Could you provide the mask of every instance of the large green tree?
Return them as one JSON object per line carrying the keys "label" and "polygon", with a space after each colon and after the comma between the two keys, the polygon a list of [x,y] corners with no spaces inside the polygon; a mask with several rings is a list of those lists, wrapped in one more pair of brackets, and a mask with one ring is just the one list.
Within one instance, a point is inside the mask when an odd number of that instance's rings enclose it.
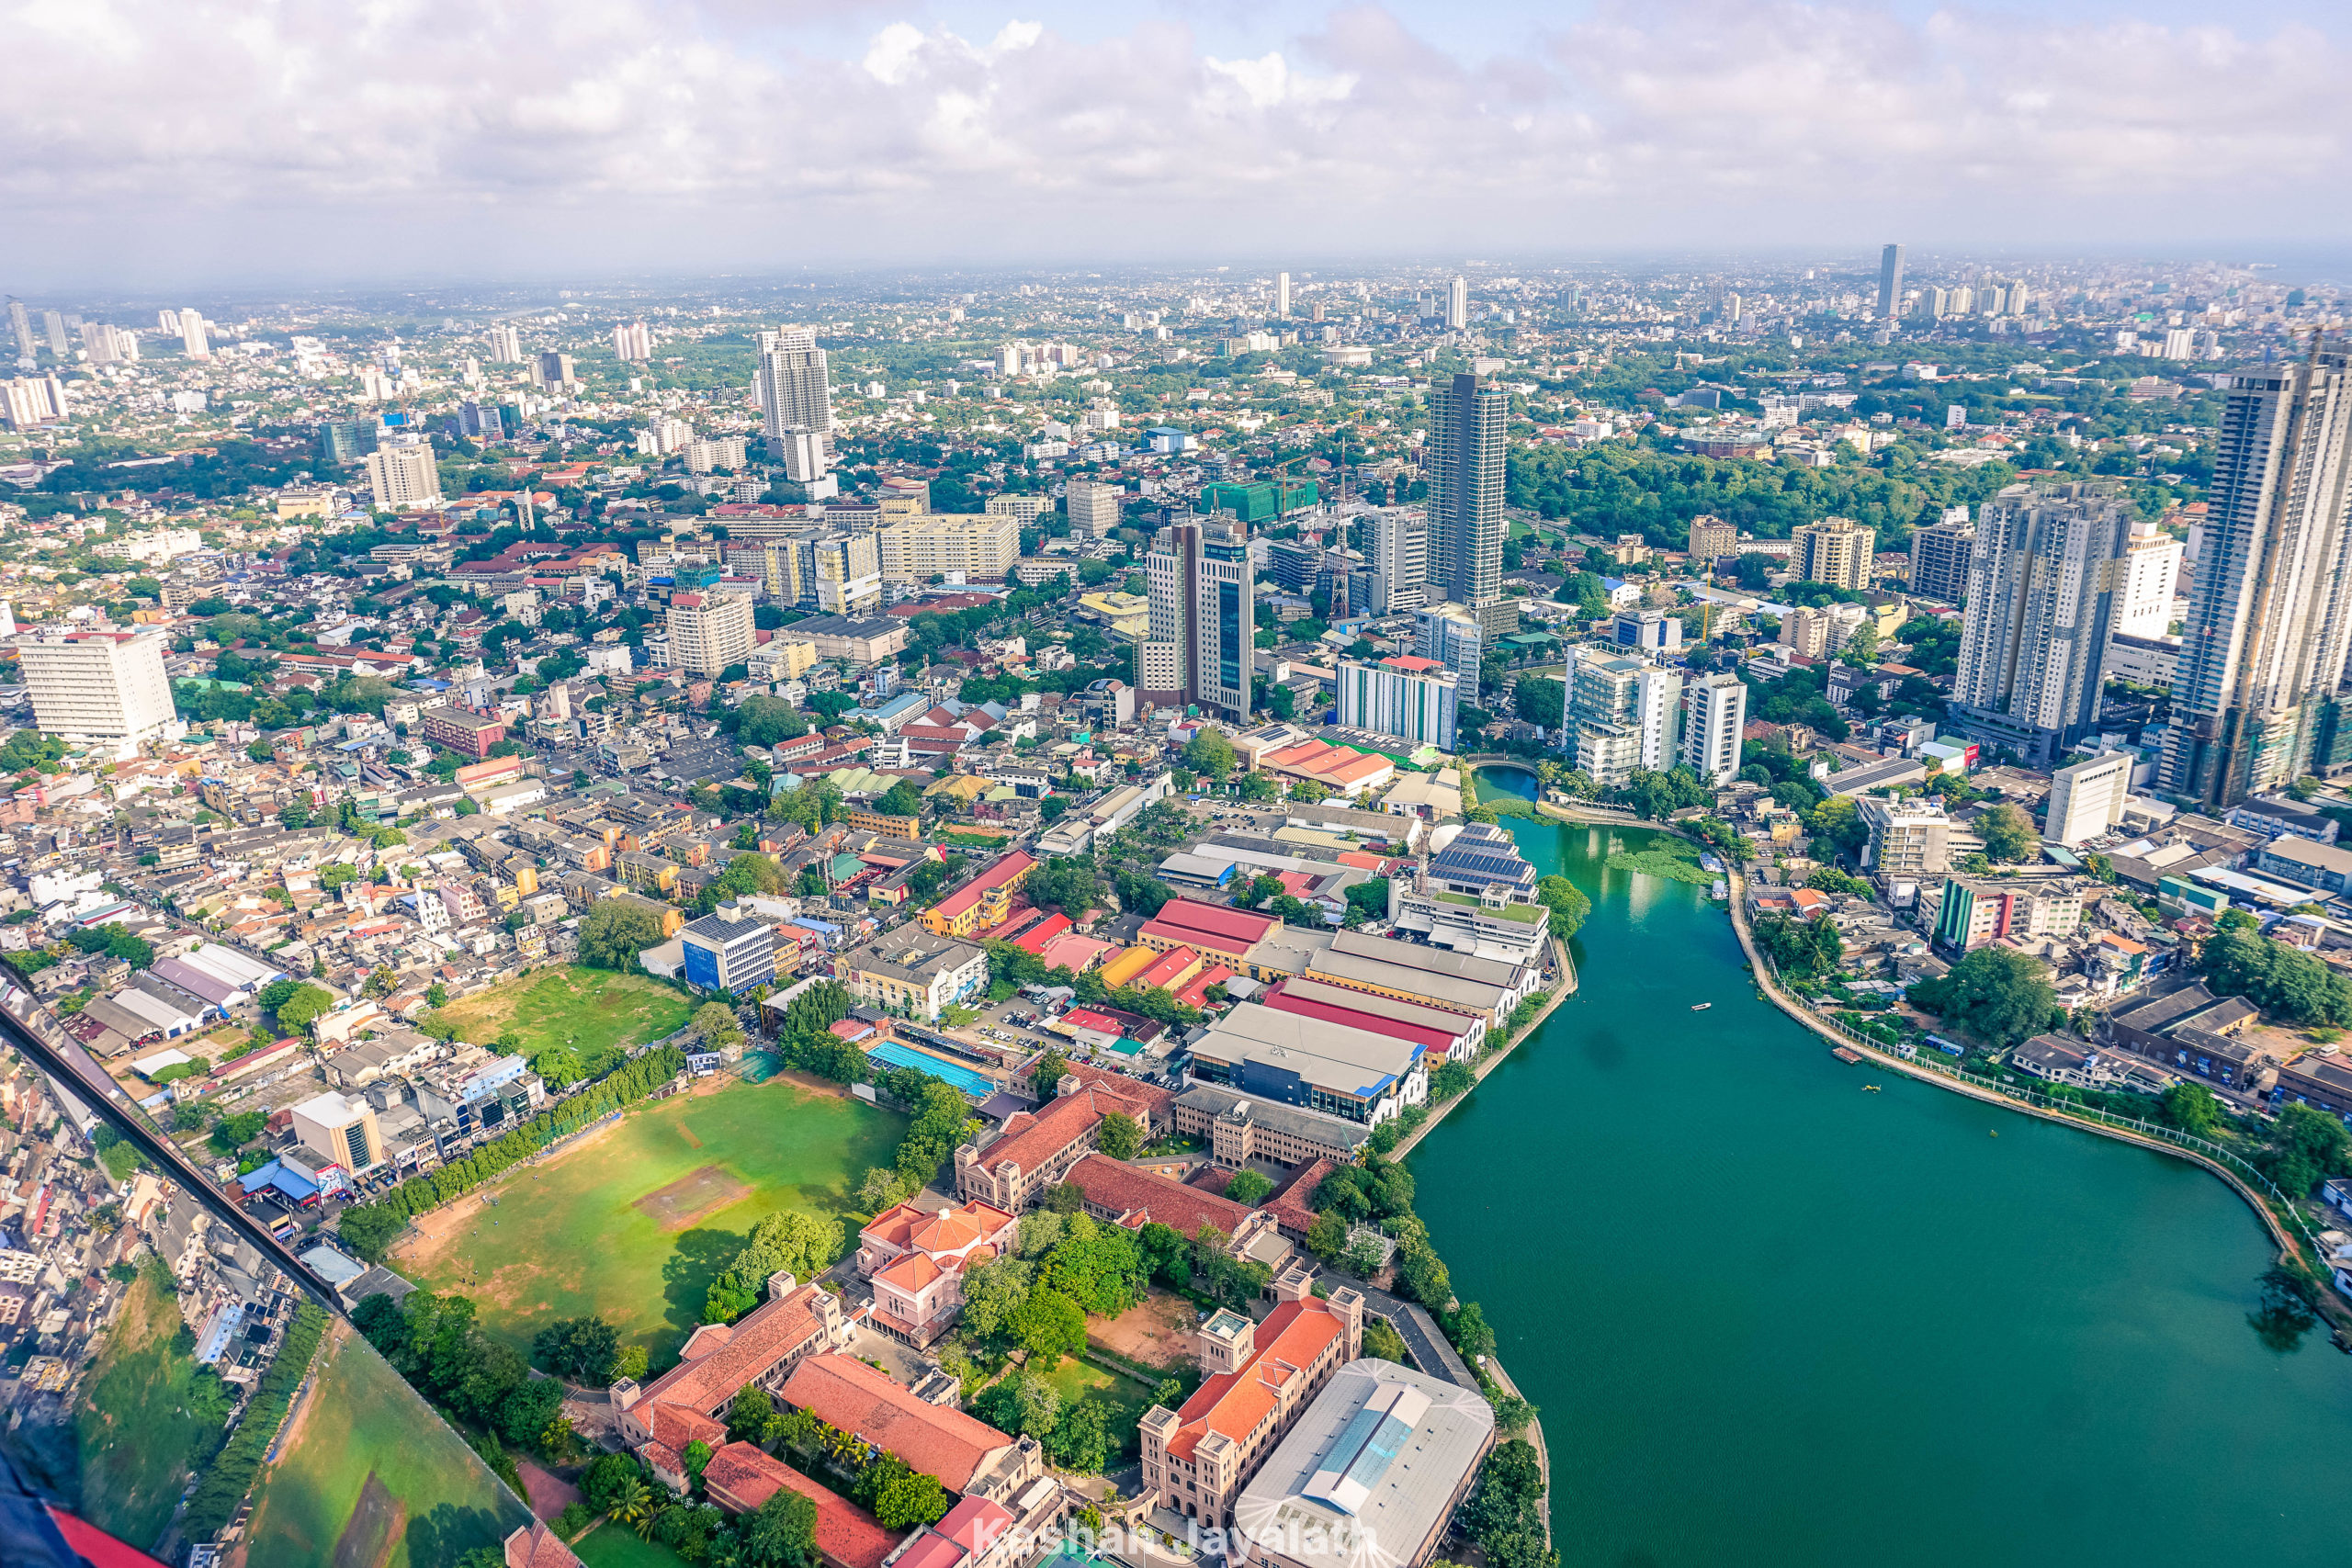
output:
{"label": "large green tree", "polygon": [[1986,946],[1971,951],[1943,976],[1913,985],[1908,994],[1912,1002],[1995,1049],[2009,1048],[2048,1027],[2057,1003],[2049,968],[2038,959],[2003,947]]}
{"label": "large green tree", "polygon": [[585,965],[626,972],[639,969],[639,953],[658,945],[662,940],[661,915],[648,904],[616,898],[597,899],[582,920],[578,942],[579,961]]}
{"label": "large green tree", "polygon": [[1979,812],[1972,826],[1984,841],[1986,858],[1996,863],[2015,863],[2031,858],[2037,852],[2038,838],[2032,820],[2019,807],[2004,801]]}

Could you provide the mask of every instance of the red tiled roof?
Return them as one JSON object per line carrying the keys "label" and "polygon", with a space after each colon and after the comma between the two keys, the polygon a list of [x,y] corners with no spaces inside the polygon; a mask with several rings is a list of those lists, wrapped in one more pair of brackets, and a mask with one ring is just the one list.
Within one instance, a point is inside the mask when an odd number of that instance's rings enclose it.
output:
{"label": "red tiled roof", "polygon": [[1041,953],[1043,949],[1057,937],[1069,932],[1073,929],[1072,923],[1065,914],[1057,912],[1026,931],[1013,942],[1016,947],[1034,955]]}
{"label": "red tiled roof", "polygon": [[1279,922],[1274,917],[1179,897],[1163,905],[1151,925],[1175,931],[1194,931],[1207,937],[1220,937],[1247,945],[1261,941]]}
{"label": "red tiled roof", "polygon": [[1336,1163],[1328,1157],[1321,1157],[1295,1168],[1281,1185],[1261,1202],[1261,1207],[1275,1215],[1278,1228],[1295,1239],[1303,1240],[1318,1215],[1308,1204],[1323,1179],[1336,1168]]}
{"label": "red tiled roof", "polygon": [[820,1353],[796,1366],[781,1392],[786,1403],[894,1454],[917,1472],[933,1475],[954,1492],[964,1493],[989,1461],[1013,1441],[1010,1437],[960,1411],[928,1404],[881,1373],[849,1357]]}
{"label": "red tiled roof", "polygon": [[1099,1154],[1091,1154],[1078,1161],[1066,1177],[1081,1190],[1090,1204],[1123,1217],[1139,1215],[1146,1221],[1168,1224],[1188,1238],[1194,1236],[1204,1223],[1229,1236],[1251,1212],[1248,1206],[1154,1173],[1130,1167]]}
{"label": "red tiled roof", "polygon": [[566,1543],[542,1521],[534,1519],[528,1527],[518,1528],[503,1542],[503,1559],[506,1568],[578,1568],[580,1561]]}
{"label": "red tiled roof", "polygon": [[704,1483],[714,1502],[736,1513],[751,1513],[786,1487],[809,1498],[816,1505],[815,1542],[824,1561],[837,1568],[877,1568],[896,1547],[897,1538],[871,1515],[815,1481],[748,1442],[731,1442],[717,1450],[704,1471]]}
{"label": "red tiled roof", "polygon": [[1100,1105],[1092,1092],[1056,1098],[1036,1112],[1017,1111],[1004,1122],[1005,1135],[980,1150],[980,1164],[991,1172],[1009,1160],[1024,1172],[1043,1168],[1067,1149],[1090,1135],[1104,1113],[1114,1109],[1132,1113],[1128,1107],[1106,1098]]}
{"label": "red tiled roof", "polygon": [[1438,1028],[1415,1024],[1340,1005],[1287,993],[1280,981],[1258,999],[1276,1010],[1337,1023],[1355,1031],[1418,1043],[1439,1054],[1450,1053],[1473,1021],[1464,1017],[1464,1030],[1452,1035]]}
{"label": "red tiled roof", "polygon": [[933,1527],[938,1533],[976,1556],[981,1556],[1016,1523],[1012,1515],[1001,1505],[982,1497],[965,1497]]}

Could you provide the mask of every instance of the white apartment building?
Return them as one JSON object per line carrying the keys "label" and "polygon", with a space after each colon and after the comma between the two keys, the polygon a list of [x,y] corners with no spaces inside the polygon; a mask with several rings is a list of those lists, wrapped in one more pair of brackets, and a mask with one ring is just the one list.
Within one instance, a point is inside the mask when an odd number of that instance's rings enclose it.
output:
{"label": "white apartment building", "polygon": [[623,361],[648,361],[651,358],[652,343],[650,329],[643,321],[618,324],[613,328],[612,337],[616,357]]}
{"label": "white apartment building", "polygon": [[1380,510],[1369,518],[1371,567],[1373,579],[1372,611],[1378,615],[1393,615],[1420,608],[1429,602],[1428,513],[1419,507],[1396,507]]}
{"label": "white apartment building", "polygon": [[749,598],[734,594],[686,593],[674,596],[668,609],[667,625],[673,667],[691,675],[716,676],[731,665],[747,662],[754,642],[753,604]]}
{"label": "white apartment building", "polygon": [[2172,625],[2175,596],[2185,546],[2182,541],[2162,532],[2153,521],[2132,521],[2124,556],[2122,588],[2110,622],[2111,633],[2157,638],[2167,635]]}
{"label": "white apartment building", "polygon": [[2043,832],[2044,840],[2071,849],[2103,834],[2121,820],[2130,792],[2136,754],[2127,750],[2098,755],[2053,771]]}
{"label": "white apartment building", "polygon": [[796,327],[762,334],[756,388],[763,409],[764,432],[771,442],[781,442],[786,432],[795,429],[812,434],[821,442],[833,429],[827,352],[818,345],[812,330]]}
{"label": "white apartment building", "polygon": [[1120,525],[1123,487],[1097,480],[1073,479],[1068,482],[1066,502],[1072,535],[1095,539],[1107,538]]}
{"label": "white apartment building", "polygon": [[183,340],[184,351],[188,357],[198,359],[210,358],[211,355],[205,319],[195,309],[183,309],[177,312],[176,328]]}
{"label": "white apartment building", "polygon": [[422,446],[382,447],[366,456],[365,466],[376,505],[389,510],[402,511],[438,506],[443,500],[437,468],[431,446]]}
{"label": "white apartment building", "polygon": [[1860,815],[1870,834],[1862,857],[1864,866],[1884,877],[1913,876],[1950,872],[1951,866],[1952,824],[1940,805],[1924,800],[1905,801],[1866,795],[1856,800]]}
{"label": "white apartment building", "polygon": [[146,739],[174,737],[180,732],[164,662],[165,639],[158,634],[120,631],[86,631],[28,638],[17,644],[39,728],[72,742],[114,741],[129,750]]}
{"label": "white apartment building", "polygon": [[889,520],[876,533],[881,575],[887,582],[923,582],[939,574],[960,573],[967,579],[1001,579],[1018,555],[1019,521],[1011,515],[982,513],[925,513]]}
{"label": "white apartment building", "polygon": [[1640,676],[1636,687],[1634,724],[1638,735],[1638,766],[1659,772],[1673,767],[1679,756],[1683,709],[1684,676],[1679,670],[1653,666]]}
{"label": "white apartment building", "polygon": [[1434,660],[1401,655],[1373,663],[1342,659],[1337,675],[1338,723],[1401,739],[1416,744],[1430,744],[1447,753],[1454,750],[1460,676]]}
{"label": "white apartment building", "polygon": [[1736,673],[1719,672],[1694,677],[1686,687],[1684,718],[1679,760],[1713,787],[1728,785],[1739,769],[1747,696],[1747,685]]}
{"label": "white apartment building", "polygon": [[522,362],[523,355],[517,328],[509,323],[497,323],[488,329],[486,334],[491,358],[494,363],[518,364]]}

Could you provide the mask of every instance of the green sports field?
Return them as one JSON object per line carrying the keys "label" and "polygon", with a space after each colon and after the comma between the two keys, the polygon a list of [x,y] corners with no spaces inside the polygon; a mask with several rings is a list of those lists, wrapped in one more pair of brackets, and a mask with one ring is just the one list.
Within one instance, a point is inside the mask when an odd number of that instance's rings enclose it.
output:
{"label": "green sports field", "polygon": [[252,1564],[315,1564],[335,1568],[447,1568],[475,1547],[493,1547],[529,1518],[528,1511],[363,1338],[339,1325],[321,1359],[316,1385],[297,1409],[277,1455],[255,1487],[247,1562]]}
{"label": "green sports field", "polygon": [[534,1333],[553,1320],[599,1314],[663,1367],[699,1319],[710,1281],[730,1263],[760,1217],[787,1208],[837,1219],[850,1212],[852,1190],[869,1168],[892,1163],[906,1118],[854,1099],[810,1092],[780,1078],[668,1099],[640,1110],[549,1163],[514,1172],[491,1190],[487,1205],[461,1204],[419,1221],[421,1235],[395,1253],[392,1265],[426,1289],[462,1293],[477,1303],[483,1329],[526,1351]]}
{"label": "green sports field", "polygon": [[431,1015],[434,1021],[456,1025],[458,1038],[487,1045],[511,1027],[520,1037],[522,1055],[530,1055],[548,1047],[570,1045],[584,1055],[609,1044],[632,1045],[664,1037],[686,1023],[695,1008],[691,998],[648,977],[579,966],[550,968],[454,1002]]}
{"label": "green sports field", "polygon": [[188,1475],[220,1449],[227,1410],[226,1390],[174,1341],[183,1324],[172,1288],[157,1265],[133,1283],[92,1374],[75,1423],[80,1445],[83,1513],[118,1539],[143,1548],[153,1544],[170,1519]]}

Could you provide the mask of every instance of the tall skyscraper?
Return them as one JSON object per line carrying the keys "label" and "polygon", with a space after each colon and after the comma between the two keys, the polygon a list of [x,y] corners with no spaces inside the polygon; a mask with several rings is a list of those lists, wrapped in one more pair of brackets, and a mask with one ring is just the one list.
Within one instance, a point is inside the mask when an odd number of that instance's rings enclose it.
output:
{"label": "tall skyscraper", "polygon": [[211,356],[206,321],[198,310],[189,308],[178,310],[175,326],[182,339],[186,355],[190,358],[206,359]]}
{"label": "tall skyscraper", "polygon": [[42,311],[42,321],[49,351],[61,360],[67,355],[68,349],[65,318],[62,312],[52,310]]}
{"label": "tall skyscraper", "polygon": [[1949,604],[1960,604],[1965,597],[1976,534],[1973,525],[1963,519],[1920,527],[1913,533],[1909,588],[1914,594]]}
{"label": "tall skyscraper", "polygon": [[535,378],[542,387],[553,390],[560,390],[577,386],[577,378],[572,355],[556,351],[544,351],[537,355],[535,365]]}
{"label": "tall skyscraper", "polygon": [[2289,784],[2304,770],[2321,730],[2341,728],[2342,686],[2352,619],[2345,535],[2348,464],[2352,464],[2352,349],[2316,341],[2304,362],[2248,368],[2229,378],[2190,607],[2173,691],[2174,714],[2157,778],[2161,789],[2220,808]]}
{"label": "tall skyscraper", "polygon": [[650,330],[643,321],[615,324],[612,336],[616,356],[622,361],[641,362],[650,360],[652,345]]}
{"label": "tall skyscraper", "polygon": [[1288,272],[1279,272],[1275,281],[1275,292],[1274,315],[1278,318],[1287,318],[1291,312],[1291,279]]}
{"label": "tall skyscraper", "polygon": [[826,446],[822,435],[800,425],[793,425],[769,434],[770,448],[782,457],[788,480],[806,485],[826,479],[828,471]]}
{"label": "tall skyscraper", "polygon": [[17,343],[19,357],[28,361],[36,355],[36,344],[28,310],[20,299],[11,296],[7,302],[10,323]]}
{"label": "tall skyscraper", "polygon": [[763,412],[765,433],[771,442],[780,442],[787,430],[797,426],[829,443],[833,425],[826,351],[818,345],[812,330],[794,327],[762,334],[757,388]]}
{"label": "tall skyscraper", "polygon": [[2014,750],[2032,766],[2047,766],[2061,757],[2098,720],[2103,664],[2130,536],[2131,508],[2115,486],[2097,483],[2009,485],[1980,508],[1951,709],[1955,727],[1978,739]]}
{"label": "tall skyscraper", "polygon": [[1160,529],[1147,557],[1149,615],[1147,637],[1137,652],[1137,685],[1150,699],[1214,707],[1234,721],[1247,720],[1250,705],[1255,636],[1253,580],[1246,533],[1238,523],[1216,518],[1173,523]]}
{"label": "tall skyscraper", "polygon": [[1873,579],[1875,529],[1857,525],[1851,519],[1833,516],[1792,530],[1792,570],[1796,581],[1824,582],[1856,592],[1867,589]]}
{"label": "tall skyscraper", "polygon": [[118,631],[87,631],[40,637],[17,644],[38,728],[72,742],[113,741],[127,746],[174,734],[174,704],[163,660],[167,640],[159,635]]}
{"label": "tall skyscraper", "polygon": [[1687,687],[1679,760],[1709,784],[1719,788],[1730,784],[1739,770],[1748,687],[1736,673],[1718,672],[1693,677]]}
{"label": "tall skyscraper", "polygon": [[1905,248],[1901,243],[1888,243],[1883,251],[1877,312],[1880,321],[1892,321],[1895,315],[1902,299]]}
{"label": "tall skyscraper", "polygon": [[1407,506],[1383,508],[1367,518],[1372,583],[1372,611],[1379,615],[1394,615],[1421,607],[1428,601],[1430,518],[1425,512]]}
{"label": "tall skyscraper", "polygon": [[1481,389],[1475,375],[1456,374],[1448,385],[1431,389],[1428,450],[1430,580],[1443,584],[1447,597],[1474,609],[1499,599],[1501,548],[1505,528],[1502,513],[1509,395],[1495,388]]}
{"label": "tall skyscraper", "polygon": [[492,324],[486,333],[491,358],[495,363],[518,364],[522,362],[523,355],[517,329],[510,323],[501,322]]}
{"label": "tall skyscraper", "polygon": [[443,499],[434,455],[431,447],[422,445],[382,448],[368,453],[365,463],[376,506],[396,511],[439,504]]}
{"label": "tall skyscraper", "polygon": [[1465,279],[1458,276],[1452,280],[1449,290],[1445,316],[1448,330],[1461,330],[1466,327],[1467,316],[1467,295]]}

